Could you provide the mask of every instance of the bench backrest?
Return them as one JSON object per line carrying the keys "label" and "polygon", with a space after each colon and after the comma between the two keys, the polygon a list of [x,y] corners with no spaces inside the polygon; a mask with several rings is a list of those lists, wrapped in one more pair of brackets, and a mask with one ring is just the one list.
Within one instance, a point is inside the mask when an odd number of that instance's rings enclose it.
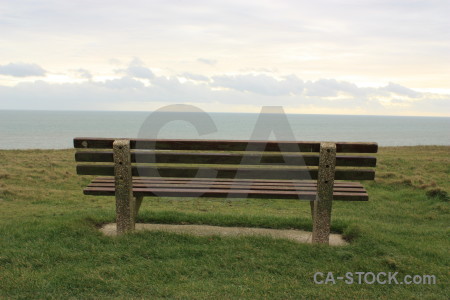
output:
{"label": "bench backrest", "polygon": [[[215,141],[207,140],[164,140],[130,139],[132,173],[133,177],[196,177],[258,179],[305,180],[317,179],[318,173],[320,142],[258,141],[224,140]],[[336,142],[336,159],[335,180],[373,180],[376,172],[371,168],[376,166],[376,157],[360,154],[365,153],[376,153],[378,148],[377,143],[358,143]],[[114,157],[113,144],[116,139],[110,138],[74,138],[74,147],[78,150],[75,155],[76,161],[80,163],[77,167],[77,174],[82,175],[93,175],[114,176]]]}

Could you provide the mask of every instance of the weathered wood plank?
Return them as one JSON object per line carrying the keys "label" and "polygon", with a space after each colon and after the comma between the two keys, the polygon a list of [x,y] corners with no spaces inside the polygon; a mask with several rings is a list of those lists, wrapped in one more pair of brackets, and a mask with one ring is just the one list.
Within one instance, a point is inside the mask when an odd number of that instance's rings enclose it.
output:
{"label": "weathered wood plank", "polygon": [[[238,185],[246,186],[250,185],[255,186],[269,187],[273,186],[300,187],[317,187],[317,182],[307,181],[295,181],[287,180],[281,181],[245,180],[223,179],[211,179],[189,178],[161,178],[149,179],[137,177],[133,179],[133,184],[145,184],[149,185],[168,184],[203,184],[208,185],[215,184]],[[359,182],[337,182],[334,187],[345,188],[364,188]],[[90,184],[113,184],[115,181],[108,179],[98,179],[99,177],[92,180]]]}
{"label": "weathered wood plank", "polygon": [[[171,177],[133,177],[133,182],[149,181],[151,182],[156,181],[160,181],[167,182],[165,181],[176,182],[197,182],[195,181],[204,182],[208,182],[212,181],[217,182],[227,182],[247,184],[249,182],[254,184],[271,185],[282,185],[286,184],[305,185],[310,185],[317,186],[317,180],[282,180],[260,179],[238,179],[216,178],[193,178]],[[334,186],[362,186],[361,182],[336,181]],[[110,177],[98,177],[93,180],[102,180]]]}
{"label": "weathered wood plank", "polygon": [[[292,168],[247,168],[229,167],[226,166],[222,167],[202,168],[211,171],[216,175],[210,178],[235,178],[238,171],[241,179],[273,179],[296,180],[306,180],[317,179],[317,170],[300,169]],[[200,168],[194,167],[172,167],[136,166],[132,166],[132,176],[149,177],[159,176],[164,177],[196,177]],[[373,180],[375,174],[374,170],[336,170],[335,175],[335,180]],[[114,175],[114,166],[110,165],[77,165],[77,174],[82,175],[105,175],[110,176]]]}
{"label": "weathered wood plank", "polygon": [[[182,189],[152,188],[137,188],[133,190],[135,196],[156,196],[184,198],[189,197],[203,197],[226,198],[251,198],[274,199],[289,199],[314,200],[316,196],[316,192],[302,191],[304,192],[284,191],[250,190],[238,190],[218,189],[213,190],[193,189]],[[333,199],[337,201],[368,201],[368,195],[364,192],[358,193],[336,192],[333,195]],[[88,187],[84,189],[84,194],[89,195],[95,195],[114,196],[114,188],[110,187],[96,187],[94,188]]]}
{"label": "weathered wood plank", "polygon": [[[240,164],[244,156],[246,160],[246,165],[273,164],[285,165],[308,166],[318,166],[319,160],[319,155],[277,154],[259,154],[251,153],[247,154],[233,153],[222,153],[216,152],[200,153],[198,152],[190,153],[175,151],[163,153],[154,153],[135,152],[131,153],[131,163],[152,163],[203,164]],[[376,158],[369,156],[336,156],[336,166],[376,167]],[[79,162],[113,162],[113,155],[112,151],[80,151],[75,153],[75,160]]]}
{"label": "weathered wood plank", "polygon": [[[245,185],[223,184],[211,183],[207,184],[197,183],[177,184],[169,183],[161,183],[157,184],[153,183],[133,183],[133,189],[136,188],[172,188],[174,189],[181,188],[198,189],[196,188],[211,189],[240,189],[263,190],[279,190],[302,191],[316,191],[318,188],[311,186],[273,186],[251,185],[249,184]],[[335,187],[333,191],[340,192],[358,193],[366,191],[362,188],[342,187]],[[92,183],[87,186],[90,187],[115,187],[114,183]]]}
{"label": "weathered wood plank", "polygon": [[[278,185],[291,184],[289,183],[300,185],[312,185],[317,186],[317,180],[282,180],[260,179],[238,179],[216,178],[194,178],[172,177],[133,177],[133,182],[149,181],[154,182],[194,182],[198,181],[201,182],[226,182],[241,183],[245,184],[249,182],[256,184]],[[359,182],[339,181],[335,181],[335,186],[361,186],[363,185]],[[112,180],[112,177],[99,176],[93,179],[92,182],[97,182],[108,181]]]}
{"label": "weathered wood plank", "polygon": [[[280,150],[283,152],[320,152],[320,142],[286,141],[260,141],[238,140],[180,140],[130,139],[130,145],[131,149],[145,149],[168,150],[206,150],[229,151],[244,151],[249,150],[254,151],[279,152]],[[375,143],[341,142],[336,142],[337,152],[348,153],[376,153],[379,146]],[[98,138],[80,137],[74,139],[74,147],[77,148],[111,149],[115,139],[111,138]]]}

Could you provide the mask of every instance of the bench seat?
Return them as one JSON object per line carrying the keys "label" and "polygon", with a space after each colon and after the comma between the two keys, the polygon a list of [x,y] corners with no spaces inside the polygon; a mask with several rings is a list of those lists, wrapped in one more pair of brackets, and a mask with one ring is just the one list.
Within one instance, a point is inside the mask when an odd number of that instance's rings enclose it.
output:
{"label": "bench seat", "polygon": [[[182,178],[140,177],[135,177],[133,180],[133,196],[140,196],[183,197],[203,197],[226,198],[244,198],[248,197],[274,199],[288,199],[315,200],[317,193],[317,181],[295,180],[250,180],[240,179]],[[360,182],[341,182],[335,181],[333,191],[333,200],[344,201],[367,201],[369,196]],[[84,190],[84,194],[89,195],[115,196],[115,181],[114,177],[96,177]]]}

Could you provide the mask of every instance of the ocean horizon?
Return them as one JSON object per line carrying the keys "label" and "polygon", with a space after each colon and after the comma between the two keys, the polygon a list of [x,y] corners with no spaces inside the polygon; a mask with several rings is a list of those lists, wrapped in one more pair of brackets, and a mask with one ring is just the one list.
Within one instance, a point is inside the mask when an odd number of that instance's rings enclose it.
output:
{"label": "ocean horizon", "polygon": [[262,139],[281,140],[318,141],[376,142],[381,146],[449,145],[450,145],[450,117],[394,116],[359,115],[286,114],[281,116],[276,114],[267,114],[258,121],[259,113],[229,113],[215,112],[203,114],[192,112],[165,112],[162,117],[151,112],[125,111],[57,111],[35,110],[0,110],[0,149],[62,149],[73,148],[73,137],[147,138],[155,136],[162,139],[214,139],[239,140]]}

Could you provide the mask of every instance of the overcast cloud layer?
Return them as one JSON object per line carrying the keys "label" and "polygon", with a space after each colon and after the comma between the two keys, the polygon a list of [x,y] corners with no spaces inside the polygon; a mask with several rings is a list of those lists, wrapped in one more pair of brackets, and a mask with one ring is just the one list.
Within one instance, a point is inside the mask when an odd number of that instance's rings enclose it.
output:
{"label": "overcast cloud layer", "polygon": [[191,103],[211,111],[259,111],[260,105],[284,105],[287,112],[304,113],[416,115],[450,116],[450,17],[450,1],[381,1],[377,0],[309,1],[133,1],[18,1],[0,0],[0,109],[55,109],[140,110],[155,109],[167,103]]}

